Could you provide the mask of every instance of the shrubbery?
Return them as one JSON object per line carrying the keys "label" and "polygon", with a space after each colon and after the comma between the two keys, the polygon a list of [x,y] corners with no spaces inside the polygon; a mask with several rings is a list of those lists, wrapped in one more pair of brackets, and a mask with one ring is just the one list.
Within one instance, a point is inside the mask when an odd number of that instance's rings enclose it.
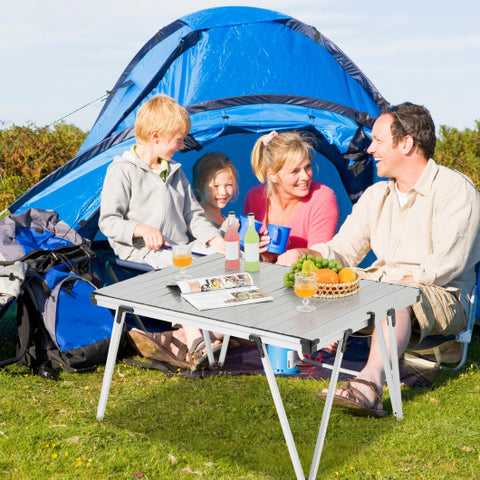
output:
{"label": "shrubbery", "polygon": [[480,121],[476,121],[476,129],[467,129],[460,131],[455,128],[441,126],[437,141],[435,153],[435,158],[438,163],[457,169],[471,178],[479,190],[480,188]]}
{"label": "shrubbery", "polygon": [[[52,130],[48,127],[38,127],[34,125],[22,126],[13,126],[7,129],[0,130],[0,212],[7,208],[13,201],[44,177],[74,157],[88,134],[71,124],[59,123]],[[476,121],[476,129],[466,129],[462,131],[444,126],[440,127],[435,154],[435,158],[439,163],[456,169],[468,175],[480,189],[480,121]]]}
{"label": "shrubbery", "polygon": [[0,129],[0,212],[6,208],[17,198],[40,180],[74,157],[86,137],[87,133],[75,126],[63,123],[58,123],[51,129],[47,127],[37,127],[33,124],[26,126],[13,126],[7,129]]}

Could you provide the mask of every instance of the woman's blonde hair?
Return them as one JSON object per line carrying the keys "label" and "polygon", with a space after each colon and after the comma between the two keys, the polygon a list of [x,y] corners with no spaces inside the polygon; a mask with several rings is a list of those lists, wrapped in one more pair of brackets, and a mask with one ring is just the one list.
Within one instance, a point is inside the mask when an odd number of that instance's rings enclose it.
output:
{"label": "woman's blonde hair", "polygon": [[150,133],[154,130],[158,130],[160,135],[167,138],[172,138],[178,134],[186,135],[190,132],[191,122],[187,111],[172,98],[164,94],[158,94],[153,97],[141,105],[137,113],[135,123],[135,132],[137,143],[144,143],[148,142]]}
{"label": "woman's blonde hair", "polygon": [[234,192],[234,199],[238,194],[238,189],[237,172],[233,163],[226,155],[220,152],[210,152],[212,153],[207,153],[197,160],[193,167],[192,182],[194,193],[198,201],[202,204],[205,200],[204,196],[205,188],[218,172],[224,170],[228,170],[232,177]]}
{"label": "woman's blonde hair", "polygon": [[268,192],[273,188],[273,184],[270,183],[267,174],[268,169],[275,174],[279,172],[289,159],[308,157],[312,161],[312,152],[313,148],[306,136],[296,132],[282,132],[278,133],[274,131],[258,138],[252,150],[251,159],[252,170],[254,174],[261,183],[267,183]]}

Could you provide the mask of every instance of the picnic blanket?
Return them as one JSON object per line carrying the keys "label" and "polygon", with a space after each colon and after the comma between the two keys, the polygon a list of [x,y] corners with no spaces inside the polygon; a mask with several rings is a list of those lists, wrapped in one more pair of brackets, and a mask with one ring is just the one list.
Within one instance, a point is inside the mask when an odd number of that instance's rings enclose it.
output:
{"label": "picnic blanket", "polygon": [[[189,378],[199,378],[214,375],[265,375],[257,347],[252,344],[251,346],[229,347],[224,366],[220,368],[206,369],[196,372],[180,371],[172,371],[163,363],[145,359],[139,361],[127,356],[123,359],[128,363],[147,368],[152,368],[160,370],[167,374],[178,375]],[[348,341],[342,364],[343,368],[356,371],[360,371],[366,363],[369,350],[368,337],[352,337]],[[402,384],[412,387],[430,387],[438,370],[430,368],[421,368],[407,363],[400,359],[400,377]],[[298,372],[294,374],[281,376],[296,378],[329,379],[331,375],[331,370],[299,361],[298,365]],[[312,360],[321,363],[333,364],[335,356],[335,351],[328,349],[321,349],[310,356]],[[349,374],[340,373],[339,381],[346,381],[352,378]]]}

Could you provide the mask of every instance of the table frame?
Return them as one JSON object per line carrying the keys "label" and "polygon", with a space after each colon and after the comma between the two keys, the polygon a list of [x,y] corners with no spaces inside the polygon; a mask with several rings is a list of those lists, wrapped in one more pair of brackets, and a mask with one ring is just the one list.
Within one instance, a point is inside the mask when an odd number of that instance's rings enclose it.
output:
{"label": "table frame", "polygon": [[[167,285],[174,271],[173,267],[149,273],[92,292],[92,303],[115,310],[112,332],[96,419],[103,420],[122,333],[127,312],[169,322],[189,325],[201,328],[204,338],[209,338],[209,331],[226,334],[220,358],[221,363],[225,357],[229,336],[247,338],[256,342],[297,479],[306,480],[267,350],[268,344],[296,350],[300,358],[338,340],[338,346],[330,378],[329,387],[324,407],[308,479],[313,480],[317,475],[336,387],[347,340],[351,333],[367,326],[375,326],[378,333],[382,332],[382,317],[387,319],[391,354],[389,358],[385,337],[379,333],[378,338],[394,415],[400,421],[403,417],[395,326],[395,311],[409,306],[418,300],[418,290],[410,287],[382,284],[361,279],[361,288],[383,291],[383,296],[379,294],[367,301],[361,301],[360,311],[364,311],[364,317],[356,319],[358,299],[348,302],[338,299],[338,322],[332,322],[321,328],[310,327],[315,312],[304,314],[293,313],[293,305],[299,300],[282,285],[285,268],[270,264],[261,264],[261,274],[253,274],[255,284],[274,297],[274,305],[280,293],[285,304],[284,295],[290,295],[294,301],[287,300],[292,306],[292,311],[279,316],[294,316],[296,322],[293,326],[284,322],[273,329],[267,330],[252,324],[246,325],[242,315],[236,315],[243,310],[247,313],[269,311],[263,303],[217,309],[199,312],[178,295],[174,295]],[[223,267],[224,258],[218,254],[198,259],[196,268],[191,269],[192,278],[214,274],[221,275],[226,273]],[[145,284],[157,287],[157,280],[162,294],[159,300],[139,298],[130,290]],[[317,301],[317,316],[326,310],[325,302]],[[211,343],[206,341],[210,363],[214,363]],[[350,305],[351,313],[342,313],[351,302],[355,308]],[[295,326],[298,331],[303,324],[302,335],[294,334]],[[225,311],[230,311],[231,315],[225,315]],[[321,332],[321,339],[315,336]],[[385,309],[389,301],[392,305]],[[310,334],[305,335],[306,328]]]}

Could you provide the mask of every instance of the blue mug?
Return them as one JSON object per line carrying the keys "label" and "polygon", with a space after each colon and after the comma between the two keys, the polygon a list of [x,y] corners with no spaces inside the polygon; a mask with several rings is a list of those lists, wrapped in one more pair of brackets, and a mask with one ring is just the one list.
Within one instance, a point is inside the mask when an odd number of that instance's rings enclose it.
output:
{"label": "blue mug", "polygon": [[268,229],[268,234],[267,234],[270,238],[270,242],[267,246],[267,251],[272,253],[281,254],[286,251],[291,228],[283,226],[268,223],[267,227]]}
{"label": "blue mug", "polygon": [[[244,237],[248,227],[248,220],[247,216],[241,215],[239,218],[240,227],[239,228],[240,244],[243,248],[244,246]],[[259,233],[262,227],[262,222],[255,220],[255,228],[257,232],[258,233]]]}
{"label": "blue mug", "polygon": [[271,345],[267,345],[267,350],[268,354],[274,373],[279,374],[296,374],[299,370],[297,366],[297,355],[296,351],[283,348]]}

